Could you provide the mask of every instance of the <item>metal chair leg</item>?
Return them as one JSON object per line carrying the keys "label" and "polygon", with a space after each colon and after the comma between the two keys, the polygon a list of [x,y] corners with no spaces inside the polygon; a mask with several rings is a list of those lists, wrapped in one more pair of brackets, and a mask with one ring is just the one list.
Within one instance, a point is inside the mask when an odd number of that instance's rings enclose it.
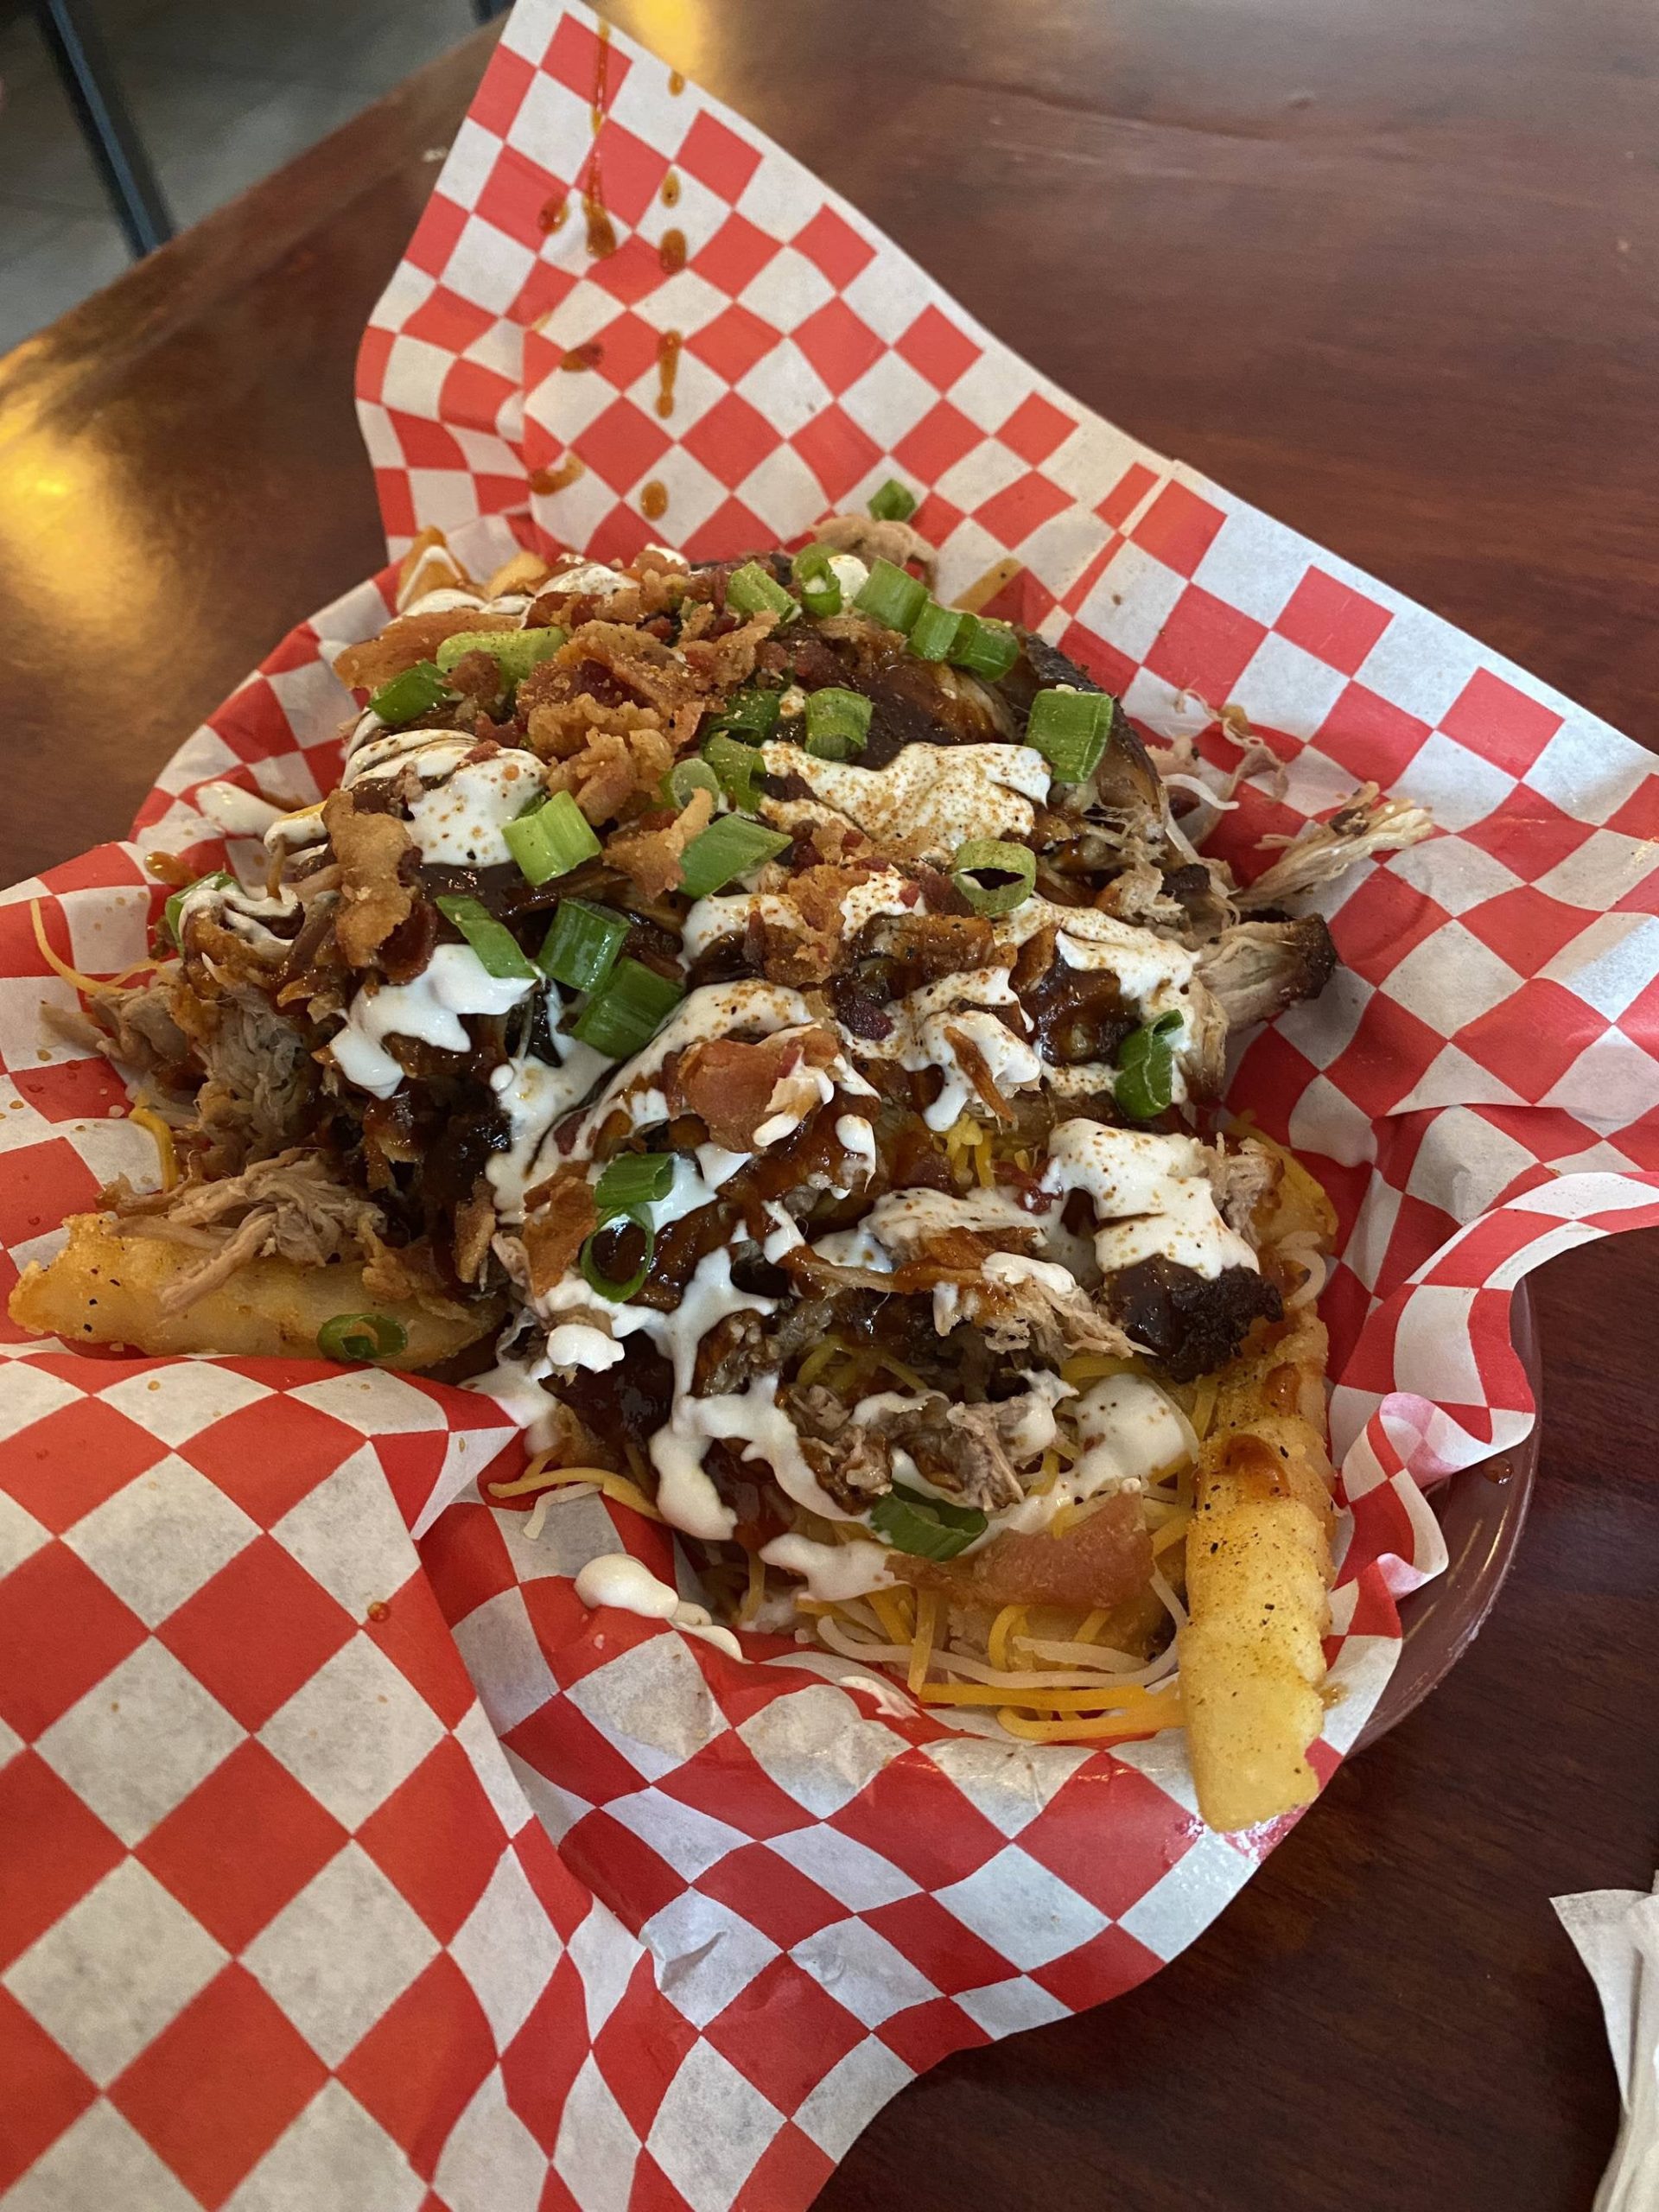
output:
{"label": "metal chair leg", "polygon": [[173,235],[174,225],[158,181],[121,92],[96,21],[92,0],[35,0],[33,12],[134,257],[149,252]]}

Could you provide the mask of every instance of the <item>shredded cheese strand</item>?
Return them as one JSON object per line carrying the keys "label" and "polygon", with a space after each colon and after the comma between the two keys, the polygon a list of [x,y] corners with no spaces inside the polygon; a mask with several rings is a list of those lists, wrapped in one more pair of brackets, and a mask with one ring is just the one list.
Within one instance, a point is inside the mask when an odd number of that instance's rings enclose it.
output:
{"label": "shredded cheese strand", "polygon": [[180,1172],[173,1133],[162,1117],[152,1109],[140,1105],[130,1109],[128,1119],[150,1136],[157,1152],[163,1192],[172,1191],[180,1182]]}
{"label": "shredded cheese strand", "polygon": [[92,976],[64,961],[51,946],[46,933],[41,901],[30,900],[31,926],[37,947],[53,971],[82,994],[89,995],[99,989],[119,987],[137,975],[154,969],[159,963],[153,960],[146,960],[117,974],[104,977]]}
{"label": "shredded cheese strand", "polygon": [[1102,1742],[1149,1735],[1182,1724],[1183,1713],[1179,1697],[1169,1694],[1166,1701],[1154,1701],[1137,1716],[1104,1717],[1094,1719],[1039,1721],[1008,1708],[998,1713],[999,1722],[1009,1733],[1027,1740],[1039,1742]]}
{"label": "shredded cheese strand", "polygon": [[924,1591],[918,1593],[916,1604],[916,1628],[907,1669],[907,1684],[912,1694],[919,1693],[927,1677],[939,1609],[938,1595],[936,1592]]}

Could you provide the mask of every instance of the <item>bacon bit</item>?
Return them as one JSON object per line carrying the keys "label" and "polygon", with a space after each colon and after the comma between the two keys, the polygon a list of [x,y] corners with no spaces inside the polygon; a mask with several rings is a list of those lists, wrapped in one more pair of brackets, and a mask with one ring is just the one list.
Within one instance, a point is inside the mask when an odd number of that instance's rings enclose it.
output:
{"label": "bacon bit", "polygon": [[952,1603],[998,1608],[1009,1604],[1046,1605],[1085,1611],[1122,1605],[1146,1589],[1154,1565],[1149,1534],[1141,1524],[1140,1499],[1125,1492],[1112,1498],[1058,1539],[1046,1530],[1001,1535],[963,1562],[942,1564],[897,1553],[889,1555],[893,1572],[918,1586],[947,1592]]}
{"label": "bacon bit", "polygon": [[[644,726],[622,733],[590,730],[583,751],[550,767],[546,780],[550,791],[570,791],[586,819],[594,824],[615,819],[635,793],[654,795],[672,764],[673,753],[659,728]],[[665,888],[678,881],[677,862],[673,874]]]}
{"label": "bacon bit", "polygon": [[776,626],[778,616],[769,612],[755,615],[741,626],[714,637],[704,636],[690,641],[682,633],[682,644],[686,663],[697,677],[702,691],[724,691],[746,681],[753,672],[758,650]]}
{"label": "bacon bit", "polygon": [[481,1175],[475,1179],[471,1197],[455,1211],[454,1229],[454,1249],[456,1274],[462,1282],[479,1282],[489,1253],[496,1221],[493,1194],[486,1178]]}
{"label": "bacon bit", "polygon": [[1007,1122],[1014,1119],[1013,1109],[996,1085],[982,1052],[969,1034],[954,1024],[945,1028],[945,1037],[980,1098],[1000,1122]]}
{"label": "bacon bit", "polygon": [[705,689],[691,669],[671,648],[624,621],[608,619],[587,620],[575,628],[565,645],[553,658],[555,664],[572,669],[588,660],[609,672],[626,689],[665,714]]}
{"label": "bacon bit", "polygon": [[523,1233],[533,1295],[544,1295],[565,1274],[599,1223],[592,1189],[583,1167],[563,1171],[550,1182],[529,1194],[525,1204],[537,1203],[527,1217]]}
{"label": "bacon bit", "polygon": [[470,607],[398,617],[375,638],[346,648],[334,662],[334,673],[349,687],[372,691],[407,669],[431,658],[445,639],[462,630],[496,631],[516,629],[516,619]]}
{"label": "bacon bit", "polygon": [[639,729],[661,730],[661,718],[656,709],[632,703],[606,704],[585,694],[545,700],[526,699],[525,691],[538,672],[534,670],[520,688],[520,702],[528,706],[526,733],[531,748],[546,760],[567,760],[584,748],[594,731],[625,736]]}
{"label": "bacon bit", "polygon": [[1058,925],[1049,924],[1040,928],[1020,945],[1010,974],[1010,983],[1017,995],[1033,986],[1050,969],[1055,957],[1058,934]]}
{"label": "bacon bit", "polygon": [[406,861],[412,870],[419,856],[404,823],[386,813],[359,813],[353,791],[337,789],[325,802],[322,818],[341,868],[342,893],[334,928],[342,954],[353,968],[370,965],[382,944],[408,918],[415,906],[414,892],[401,878]]}
{"label": "bacon bit", "polygon": [[696,1045],[681,1055],[671,1077],[670,1105],[696,1113],[703,1120],[714,1141],[732,1152],[753,1150],[754,1134],[773,1114],[797,1111],[801,1103],[817,1103],[818,1085],[800,1080],[807,1069],[828,1066],[839,1050],[835,1037],[825,1030],[783,1032],[756,1044],[722,1038]]}
{"label": "bacon bit", "polygon": [[613,837],[606,845],[606,860],[631,880],[646,898],[658,898],[678,887],[683,877],[683,857],[688,842],[707,827],[713,815],[713,794],[699,789],[675,820],[667,825]]}

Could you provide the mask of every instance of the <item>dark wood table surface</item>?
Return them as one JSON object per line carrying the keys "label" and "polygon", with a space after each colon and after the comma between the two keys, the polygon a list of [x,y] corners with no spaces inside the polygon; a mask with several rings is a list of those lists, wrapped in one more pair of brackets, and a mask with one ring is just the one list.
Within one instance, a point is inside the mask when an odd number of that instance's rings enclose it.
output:
{"label": "dark wood table surface", "polygon": [[[1640,737],[1659,676],[1659,16],[1637,0],[1403,0],[1362,10],[1287,0],[616,0],[616,20],[766,127],[909,247],[976,314],[1081,398],[1465,626]],[[1653,1725],[1659,1547],[1653,1370],[1659,1237],[1580,1249],[1538,1281],[1548,1402],[1541,1481],[1520,1561],[1483,1637],[1422,1711],[1348,1769],[1215,1929],[1146,1987],[1107,2009],[946,2063],[884,2112],[823,2192],[823,2212],[1052,2212],[1057,2203],[1131,2212],[1580,2212],[1615,2133],[1616,2096],[1592,1991],[1547,1906],[1552,1892],[1649,1883],[1659,1849],[1659,1732]],[[486,33],[0,364],[0,881],[121,832],[160,761],[287,626],[378,563],[382,543],[350,399],[357,335],[412,226],[487,53]]]}

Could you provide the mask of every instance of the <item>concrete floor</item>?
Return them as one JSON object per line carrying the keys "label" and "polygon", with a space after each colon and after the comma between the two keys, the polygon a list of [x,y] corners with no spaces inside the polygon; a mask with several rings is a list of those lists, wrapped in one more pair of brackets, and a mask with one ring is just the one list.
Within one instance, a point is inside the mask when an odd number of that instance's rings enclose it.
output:
{"label": "concrete floor", "polygon": [[[200,219],[334,130],[423,63],[461,40],[476,22],[470,0],[96,0],[111,57],[179,228]],[[120,274],[130,257],[54,69],[28,10],[0,29],[0,353]]]}

